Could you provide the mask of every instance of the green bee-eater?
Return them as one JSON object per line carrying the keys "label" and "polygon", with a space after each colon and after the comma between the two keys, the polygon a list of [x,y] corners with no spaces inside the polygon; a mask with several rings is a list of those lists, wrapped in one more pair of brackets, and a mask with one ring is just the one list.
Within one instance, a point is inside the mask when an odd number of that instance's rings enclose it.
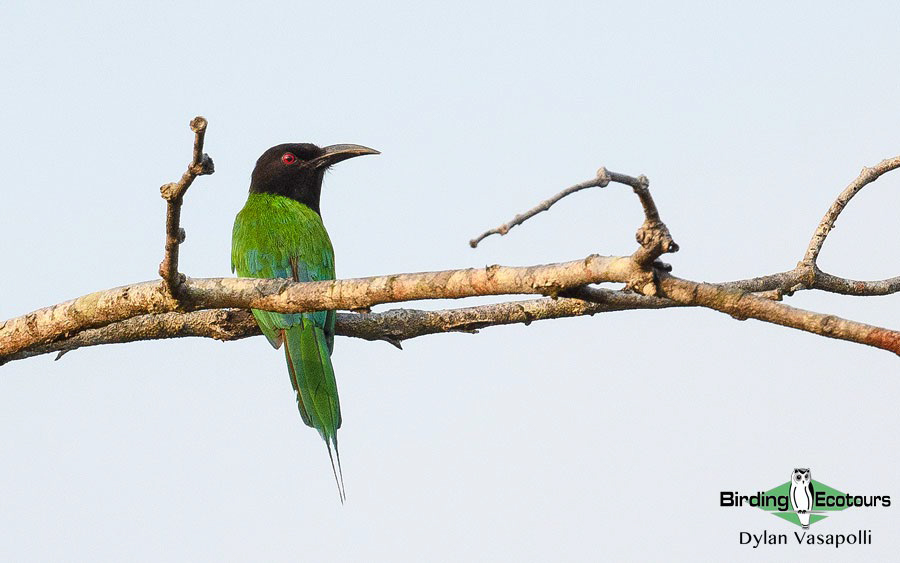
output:
{"label": "green bee-eater", "polygon": [[[320,194],[325,172],[331,165],[355,156],[380,153],[373,149],[349,144],[320,147],[304,143],[278,145],[267,150],[258,160],[252,174],[249,196],[245,205],[236,217],[233,230],[231,263],[238,276],[256,278],[290,278],[296,281],[330,280],[335,278],[334,251],[320,214]],[[335,320],[335,311],[287,314],[253,309],[253,314],[263,333],[275,349],[284,344],[289,374],[303,422],[317,430],[325,441],[342,503],[345,497],[337,440],[337,430],[341,425],[339,398],[330,356],[333,348]]]}

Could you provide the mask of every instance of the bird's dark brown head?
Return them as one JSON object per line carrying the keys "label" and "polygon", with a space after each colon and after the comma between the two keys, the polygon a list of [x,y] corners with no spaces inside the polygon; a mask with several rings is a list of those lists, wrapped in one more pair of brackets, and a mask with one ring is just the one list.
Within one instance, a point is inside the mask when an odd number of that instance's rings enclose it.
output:
{"label": "bird's dark brown head", "polygon": [[331,145],[322,148],[309,143],[288,143],[275,146],[266,151],[260,156],[252,173],[250,189],[250,193],[267,193],[289,197],[306,205],[316,212],[320,214],[319,204],[322,184],[325,171],[332,165],[352,157],[370,154],[380,154],[379,151],[358,145],[348,144]]}

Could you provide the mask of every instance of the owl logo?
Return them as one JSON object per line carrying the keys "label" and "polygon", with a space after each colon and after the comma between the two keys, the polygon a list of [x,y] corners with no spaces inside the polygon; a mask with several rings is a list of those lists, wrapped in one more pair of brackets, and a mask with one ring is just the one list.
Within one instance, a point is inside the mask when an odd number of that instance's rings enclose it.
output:
{"label": "owl logo", "polygon": [[810,522],[810,514],[813,509],[814,503],[814,489],[811,480],[811,473],[809,468],[795,468],[792,473],[790,489],[790,499],[791,505],[798,518],[803,529],[808,529]]}

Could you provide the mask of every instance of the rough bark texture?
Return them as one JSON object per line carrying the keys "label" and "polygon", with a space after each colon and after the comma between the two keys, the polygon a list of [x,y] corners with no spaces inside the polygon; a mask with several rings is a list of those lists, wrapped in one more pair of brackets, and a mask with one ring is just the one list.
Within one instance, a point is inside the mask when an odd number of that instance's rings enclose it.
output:
{"label": "rough bark texture", "polygon": [[383,303],[429,299],[508,294],[535,294],[555,296],[564,290],[581,285],[609,281],[626,282],[634,276],[634,263],[627,258],[594,255],[578,261],[527,267],[507,267],[496,265],[484,268],[404,274],[322,282],[295,282],[285,279],[249,279],[231,278],[185,279],[180,286],[177,299],[173,298],[162,281],[146,282],[94,293],[3,322],[0,326],[0,362],[28,347],[44,345],[71,337],[80,332],[146,314],[221,308],[254,308],[283,312],[296,312],[333,309],[356,310]]}
{"label": "rough bark texture", "polygon": [[693,282],[666,275],[661,279],[662,293],[667,297],[684,305],[707,307],[730,315],[739,320],[751,318],[797,329],[823,336],[860,343],[880,348],[900,354],[900,333],[828,314],[823,314],[796,308],[737,289],[729,289],[710,284]]}
{"label": "rough bark texture", "polygon": [[[591,187],[603,187],[613,182],[631,186],[640,200],[646,218],[636,233],[638,248],[631,256],[590,256],[582,260],[525,267],[492,266],[481,268],[390,275],[346,280],[300,283],[282,279],[272,280],[223,278],[191,279],[178,272],[178,247],[184,238],[179,215],[186,190],[197,176],[212,173],[212,161],[202,150],[207,121],[199,116],[190,123],[195,136],[191,163],[180,181],[160,188],[167,204],[165,257],[160,267],[161,281],[145,282],[98,292],[29,313],[0,323],[0,363],[51,352],[63,353],[84,346],[141,340],[194,336],[231,340],[259,333],[247,309],[254,308],[283,312],[296,312],[333,309],[365,310],[376,304],[429,299],[518,294],[538,294],[549,298],[437,311],[402,309],[379,313],[338,314],[337,334],[393,343],[428,334],[456,331],[470,332],[490,326],[632,309],[696,306],[717,310],[741,320],[752,318],[821,335],[860,343],[900,354],[900,332],[789,306],[779,301],[799,290],[816,290],[858,296],[888,295],[900,291],[900,277],[874,281],[849,280],[820,271],[816,264],[818,254],[843,209],[854,195],[885,173],[900,168],[900,156],[885,160],[863,172],[841,193],[820,222],[801,262],[792,270],[745,280],[712,284],[699,283],[670,275],[670,267],[658,261],[662,254],[679,251],[649,192],[649,180],[643,176],[633,177],[601,168],[593,179],[573,186],[469,242],[473,247],[490,234],[504,234],[572,193]],[[602,282],[625,283],[625,289],[616,291],[590,286]]]}
{"label": "rough bark texture", "polygon": [[[529,324],[535,321],[635,309],[651,309],[680,306],[671,300],[601,289],[590,291],[591,301],[573,298],[544,298],[445,310],[430,311],[411,309],[397,309],[376,313],[338,313],[336,327],[337,335],[375,341],[381,340],[398,347],[402,341],[421,336],[449,332],[464,332],[473,333],[483,328],[512,324]],[[53,352],[64,353],[86,346],[185,337],[203,337],[226,341],[235,340],[262,334],[248,309],[209,309],[192,312],[175,312],[143,315],[98,328],[85,330],[70,338],[30,347],[4,357],[5,362]]]}

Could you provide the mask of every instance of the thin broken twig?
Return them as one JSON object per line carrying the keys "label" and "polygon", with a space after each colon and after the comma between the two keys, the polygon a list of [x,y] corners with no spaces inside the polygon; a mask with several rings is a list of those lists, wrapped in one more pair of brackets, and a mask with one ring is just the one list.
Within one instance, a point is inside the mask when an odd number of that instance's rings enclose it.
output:
{"label": "thin broken twig", "polygon": [[195,135],[192,154],[192,159],[186,171],[178,182],[163,185],[160,189],[161,195],[167,203],[165,251],[164,257],[159,267],[159,273],[164,282],[165,289],[171,297],[177,298],[178,290],[186,277],[178,272],[179,245],[185,240],[185,231],[180,226],[180,216],[184,195],[197,176],[214,174],[214,165],[212,160],[207,154],[203,153],[204,138],[208,122],[203,116],[197,116],[191,121],[190,126]]}

